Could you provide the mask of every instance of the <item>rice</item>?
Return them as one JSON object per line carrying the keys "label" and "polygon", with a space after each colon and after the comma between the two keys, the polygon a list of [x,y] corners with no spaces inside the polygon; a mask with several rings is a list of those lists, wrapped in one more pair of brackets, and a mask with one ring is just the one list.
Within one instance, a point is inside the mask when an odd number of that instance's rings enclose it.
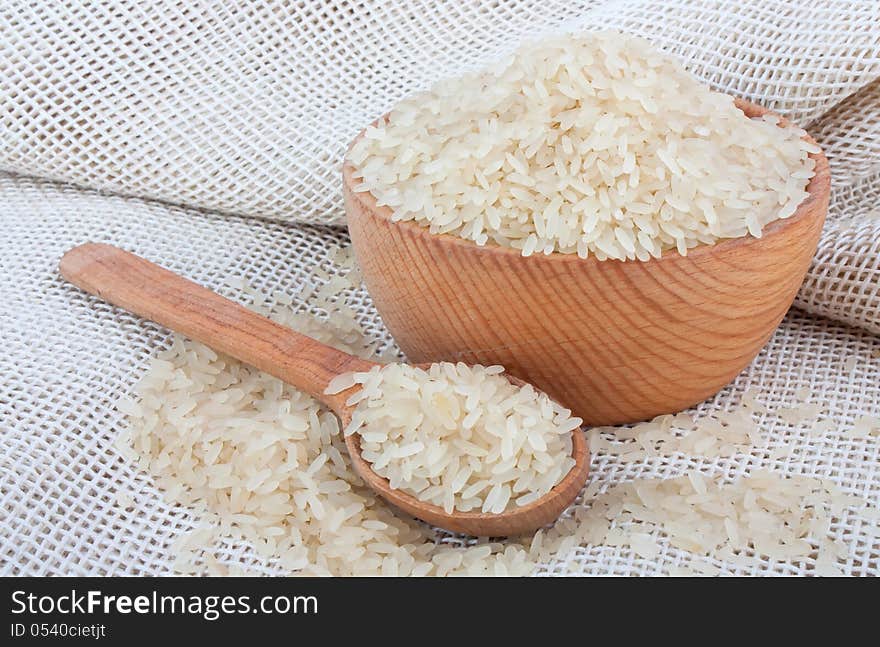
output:
{"label": "rice", "polygon": [[346,403],[356,406],[344,435],[359,433],[362,457],[394,487],[447,511],[498,513],[532,503],[549,492],[573,467],[571,432],[579,428],[582,420],[530,385],[514,386],[503,373],[503,367],[442,363],[432,364],[427,370],[403,364],[391,364],[368,371],[340,376],[329,385],[327,393],[337,393],[359,384]]}
{"label": "rice", "polygon": [[[857,498],[844,495],[831,481],[800,476],[785,477],[768,470],[755,470],[748,476],[728,483],[693,470],[680,477],[665,479],[639,479],[614,486],[592,498],[591,507],[581,517],[582,524],[588,520],[603,524],[604,537],[601,543],[608,545],[631,546],[641,557],[650,558],[658,553],[659,543],[698,555],[704,555],[749,568],[757,567],[759,559],[803,561],[816,560],[827,566],[837,560],[837,553],[846,550],[841,543],[827,538],[832,519],[841,515],[844,508],[864,503]],[[538,553],[538,559],[548,559],[552,545]],[[589,487],[598,490],[598,483]]]}
{"label": "rice", "polygon": [[555,37],[522,46],[514,55],[481,73],[438,83],[430,90],[402,101],[379,123],[369,127],[347,154],[359,183],[354,190],[372,193],[378,204],[390,207],[394,221],[414,221],[437,233],[450,233],[481,245],[492,244],[518,249],[525,255],[557,252],[608,259],[648,260],[672,249],[686,255],[688,249],[727,238],[761,235],[768,222],[792,216],[804,198],[818,148],[804,139],[805,131],[791,125],[780,128],[776,117],[747,118],[735,105],[732,98],[703,86],[674,59],[658,51],[646,40],[609,31]]}
{"label": "rice", "polygon": [[[461,546],[439,545],[433,531],[412,519],[397,515],[363,483],[351,467],[337,417],[315,399],[269,375],[178,335],[169,348],[159,353],[135,389],[134,397],[121,400],[117,407],[127,415],[127,428],[117,442],[121,454],[149,474],[168,502],[189,507],[200,520],[194,530],[181,536],[168,550],[175,555],[174,569],[181,573],[240,574],[243,568],[219,563],[213,551],[228,538],[251,545],[256,554],[283,571],[309,575],[486,575],[502,571],[516,576],[531,573],[535,563],[526,560],[527,550],[519,544],[480,543]],[[327,312],[326,318],[298,312],[285,304],[270,307],[264,295],[235,280],[234,287],[245,292],[255,310],[297,330],[353,354],[377,360],[377,350],[357,324],[351,310],[336,296],[308,295],[311,307]],[[334,289],[351,289],[353,278],[349,270],[346,285],[336,282]],[[276,301],[290,302],[289,298],[278,295]],[[457,558],[438,558],[452,552]]]}
{"label": "rice", "polygon": [[852,427],[847,431],[848,435],[857,438],[880,437],[880,416],[861,415],[856,420]]}
{"label": "rice", "polygon": [[[679,551],[679,573],[760,572],[768,559],[805,563],[818,575],[840,574],[850,550],[835,536],[834,521],[855,513],[876,526],[880,513],[861,498],[841,493],[832,481],[751,469],[748,475],[730,481],[704,471],[663,479],[635,479],[611,485],[594,476],[581,495],[581,502],[552,525],[530,536],[493,541],[451,537],[395,512],[362,483],[351,467],[337,419],[316,400],[270,376],[180,336],[153,361],[131,397],[118,403],[129,424],[117,443],[121,455],[150,475],[168,503],[190,509],[198,521],[167,547],[177,572],[191,574],[289,573],[311,575],[387,575],[418,576],[530,574],[542,563],[552,569],[574,557],[584,565],[606,551],[631,550],[634,558],[651,563],[656,555]],[[337,294],[323,300],[311,295],[311,307],[326,314],[319,317],[292,310],[289,297],[276,294],[270,311],[269,299],[237,280],[234,286],[249,298],[254,309],[300,331],[362,357],[377,358],[377,352]],[[716,430],[703,431],[703,422],[680,414],[666,424],[683,432],[676,439],[716,437]],[[657,438],[655,453],[686,452],[686,447],[669,437]],[[859,435],[876,435],[877,418],[858,419]],[[119,493],[117,504],[124,508],[150,492]],[[747,392],[742,401],[748,412],[764,411],[754,394]],[[747,451],[739,429],[721,443]],[[611,455],[636,438],[601,449]],[[729,412],[744,425],[744,412]],[[740,424],[731,418],[724,426]]]}
{"label": "rice", "polygon": [[761,441],[759,428],[752,419],[752,409],[742,406],[731,410],[708,414],[698,420],[686,413],[660,415],[649,421],[621,427],[594,427],[589,432],[589,446],[592,452],[607,455],[612,455],[625,462],[641,461],[652,457],[679,454],[704,458],[719,458],[732,456],[747,451]]}

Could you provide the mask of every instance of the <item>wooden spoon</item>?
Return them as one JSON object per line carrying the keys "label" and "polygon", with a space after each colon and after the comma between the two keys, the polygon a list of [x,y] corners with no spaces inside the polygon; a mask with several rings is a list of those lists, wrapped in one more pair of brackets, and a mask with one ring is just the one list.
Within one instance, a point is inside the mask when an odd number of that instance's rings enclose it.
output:
{"label": "wooden spoon", "polygon": [[[203,287],[133,254],[107,244],[88,243],[69,250],[61,259],[59,269],[64,278],[87,292],[247,363],[305,391],[339,415],[343,429],[349,422],[354,409],[345,403],[357,386],[334,395],[324,393],[329,382],[339,374],[370,370],[376,363],[350,355],[278,324]],[[497,514],[455,511],[448,515],[441,507],[426,503],[400,490],[391,488],[387,480],[373,472],[369,463],[362,458],[358,433],[346,437],[345,442],[355,469],[361,478],[385,500],[408,513],[431,524],[457,532],[479,536],[503,536],[525,534],[554,521],[574,499],[582,488],[589,470],[589,455],[582,432],[577,428],[572,432],[574,468],[546,495],[531,504]],[[526,383],[508,376],[513,384],[522,385]]]}

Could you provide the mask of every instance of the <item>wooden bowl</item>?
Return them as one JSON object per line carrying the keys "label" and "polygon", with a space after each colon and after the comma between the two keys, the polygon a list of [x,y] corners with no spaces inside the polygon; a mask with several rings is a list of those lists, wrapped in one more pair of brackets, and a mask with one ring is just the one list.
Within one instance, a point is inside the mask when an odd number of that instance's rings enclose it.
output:
{"label": "wooden bowl", "polygon": [[[830,182],[827,158],[817,152],[815,174],[807,188],[809,195],[790,218],[769,223],[760,239],[745,237],[693,248],[683,257],[673,250],[647,262],[587,259],[571,254],[521,256],[519,249],[485,246],[451,235],[435,235],[414,222],[392,222],[388,207],[378,207],[371,193],[354,191],[353,169],[347,162],[343,170],[345,208],[354,249],[371,296],[386,325],[411,362],[455,361],[503,365],[508,373],[531,383],[570,408],[589,425],[619,424],[638,421],[690,407],[721,390],[758,354],[790,307],[816,248],[828,206]],[[751,118],[769,112],[760,106],[737,100],[738,107]]]}

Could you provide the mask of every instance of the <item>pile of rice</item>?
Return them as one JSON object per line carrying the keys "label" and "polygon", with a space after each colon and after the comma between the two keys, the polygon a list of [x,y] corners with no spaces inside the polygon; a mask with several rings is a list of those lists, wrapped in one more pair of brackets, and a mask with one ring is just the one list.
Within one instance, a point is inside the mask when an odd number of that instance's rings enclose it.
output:
{"label": "pile of rice", "polygon": [[359,433],[363,458],[395,488],[443,508],[447,513],[479,510],[484,513],[498,513],[531,503],[548,493],[573,467],[571,432],[580,427],[582,420],[530,385],[516,386],[507,379],[501,366],[470,366],[446,362],[432,364],[428,370],[394,362],[367,372],[344,374],[331,381],[327,393],[336,393],[359,386],[347,402],[355,407],[345,435]]}
{"label": "pile of rice", "polygon": [[809,401],[812,392],[805,388],[796,390],[792,403],[770,409],[757,399],[755,391],[749,388],[743,392],[740,405],[727,410],[705,412],[698,420],[686,412],[660,415],[649,421],[623,426],[592,427],[588,433],[588,445],[594,454],[614,457],[622,462],[634,462],[676,454],[709,459],[726,458],[756,450],[766,450],[769,460],[778,460],[794,454],[800,447],[777,436],[772,438],[761,432],[761,425],[756,423],[774,417],[791,427],[804,429],[809,436],[821,436],[838,431],[851,438],[880,437],[880,416],[860,415],[849,428],[841,428],[819,403]]}
{"label": "pile of rice", "polygon": [[518,249],[526,256],[536,253],[576,253],[583,258],[647,260],[673,248],[684,256],[689,248],[749,234],[759,238],[765,224],[791,216],[808,194],[804,191],[815,165],[809,154],[820,150],[802,138],[806,132],[794,126],[779,127],[776,117],[747,118],[727,95],[714,92],[694,79],[677,61],[654,49],[648,41],[612,32],[562,36],[523,46],[513,56],[482,73],[443,82],[397,105],[383,122],[369,127],[347,156],[361,182],[354,190],[369,192],[392,211],[394,220],[412,220],[437,233],[450,233],[483,245],[490,243]]}
{"label": "pile of rice", "polygon": [[[350,465],[337,419],[316,400],[268,375],[180,336],[152,362],[131,399],[122,399],[118,407],[128,415],[128,426],[116,446],[150,476],[169,503],[188,507],[199,521],[166,549],[176,556],[174,570],[188,574],[259,574],[243,567],[238,548],[242,543],[255,549],[245,563],[257,565],[261,556],[271,571],[315,575],[528,575],[541,564],[565,563],[579,545],[591,552],[629,547],[640,559],[652,559],[659,551],[684,550],[677,573],[717,574],[720,565],[738,572],[759,572],[768,559],[806,563],[816,574],[837,574],[847,546],[834,538],[833,520],[856,512],[875,525],[880,515],[863,500],[841,493],[832,481],[799,477],[787,478],[768,471],[756,471],[732,481],[699,472],[665,480],[639,479],[614,485],[594,479],[581,495],[581,502],[554,524],[530,536],[496,541],[453,538],[396,513],[363,484]],[[261,294],[238,283],[234,286],[255,301],[251,307],[283,324],[362,357],[377,359],[376,352],[337,293],[352,288],[352,275],[321,274],[325,285],[305,288],[311,305],[327,312],[326,318],[293,311],[289,296],[276,295],[272,307]],[[696,448],[687,439],[717,438],[717,431],[705,432],[701,421],[677,420],[675,426],[691,426],[675,440],[660,437],[653,450],[657,455]],[[875,435],[876,419],[857,420],[852,434]],[[127,507],[150,493],[146,491],[119,492],[119,505]],[[603,453],[628,452],[639,440],[609,442]],[[717,445],[735,445],[735,452],[748,451],[748,443],[737,435]],[[760,405],[751,398],[747,404],[754,411]]]}
{"label": "pile of rice", "polygon": [[648,421],[624,427],[595,427],[589,430],[589,447],[594,453],[613,455],[624,461],[639,461],[654,457],[678,453],[701,458],[719,458],[733,456],[757,444],[760,439],[759,428],[753,423],[750,408],[740,407],[730,411],[723,411],[703,417],[697,422],[688,413],[665,414]]}
{"label": "pile of rice", "polygon": [[[841,517],[845,508],[864,506],[864,500],[843,494],[830,480],[800,476],[784,477],[767,470],[756,470],[749,476],[725,483],[694,470],[682,476],[669,479],[639,479],[612,487],[596,498],[580,520],[593,536],[603,535],[598,543],[608,546],[628,546],[645,559],[655,558],[665,545],[723,561],[731,566],[747,570],[755,567],[760,559],[775,561],[797,561],[812,560],[816,575],[835,575],[841,573],[835,563],[848,553],[845,544],[828,537],[832,520]],[[600,483],[593,483],[586,489],[585,498],[592,496],[600,490]],[[710,567],[708,575],[719,571]],[[664,542],[657,541],[662,533]],[[550,557],[542,552],[539,557]]]}
{"label": "pile of rice", "polygon": [[[315,399],[269,375],[184,337],[176,336],[170,348],[159,353],[135,389],[134,398],[123,398],[117,406],[128,416],[128,427],[116,443],[121,453],[149,474],[168,502],[189,507],[201,519],[194,531],[184,534],[169,550],[176,555],[174,571],[187,574],[239,574],[243,570],[223,564],[214,553],[229,538],[252,545],[257,554],[284,571],[309,575],[528,575],[534,567],[522,545],[481,542],[464,548],[438,543],[435,533],[425,525],[395,513],[363,483],[351,466],[337,417]],[[289,295],[276,294],[271,306],[265,296],[237,281],[231,287],[247,296],[252,309],[316,339],[365,358],[383,359],[357,324],[353,312],[342,300],[342,294],[360,283],[355,270],[319,274],[315,286],[306,286],[300,297],[308,301],[313,309],[326,311],[326,318],[294,311]],[[348,253],[336,255],[339,265],[350,269],[354,263]]]}

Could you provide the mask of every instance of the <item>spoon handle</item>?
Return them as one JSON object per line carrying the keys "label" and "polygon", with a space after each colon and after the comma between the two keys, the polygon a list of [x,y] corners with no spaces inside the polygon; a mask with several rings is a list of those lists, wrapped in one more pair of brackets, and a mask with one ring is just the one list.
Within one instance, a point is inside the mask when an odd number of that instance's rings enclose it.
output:
{"label": "spoon handle", "polygon": [[369,370],[374,364],[333,348],[278,324],[199,285],[126,251],[107,244],[87,243],[71,249],[61,259],[59,267],[62,276],[71,283],[108,302],[166,327],[271,374],[303,390],[334,408],[339,404],[338,399],[323,393],[329,381],[338,374],[350,371]]}

